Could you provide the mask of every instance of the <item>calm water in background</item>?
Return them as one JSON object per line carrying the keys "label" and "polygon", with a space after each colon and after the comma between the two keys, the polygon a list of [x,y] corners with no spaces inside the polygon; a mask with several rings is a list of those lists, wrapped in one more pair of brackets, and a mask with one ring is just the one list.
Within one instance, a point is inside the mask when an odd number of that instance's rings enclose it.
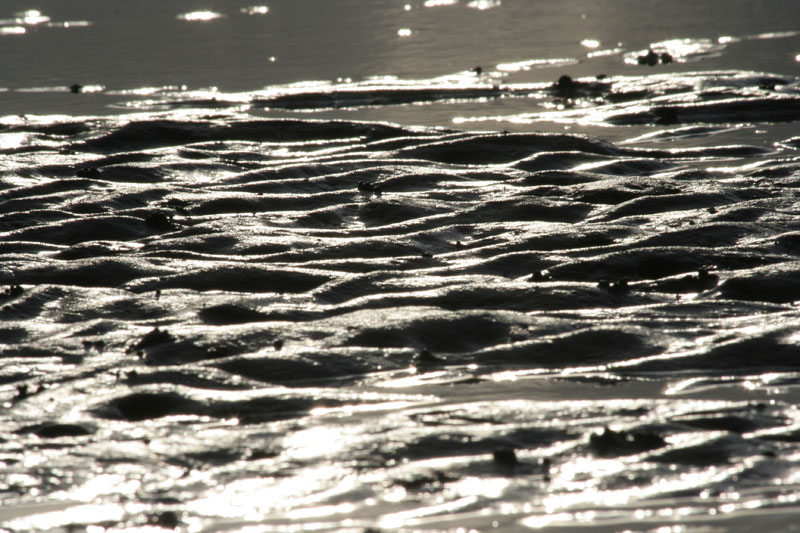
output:
{"label": "calm water in background", "polygon": [[[189,531],[516,531],[531,529],[606,531],[785,530],[796,522],[800,490],[800,341],[800,194],[800,110],[798,1],[487,1],[277,1],[264,5],[217,1],[3,1],[0,8],[0,527],[14,532],[149,528]],[[650,67],[636,61],[650,47],[673,58]],[[565,73],[581,83],[552,86]]]}
{"label": "calm water in background", "polygon": [[[576,76],[641,74],[641,67],[623,63],[623,53],[642,50],[659,41],[686,39],[727,43],[725,53],[711,52],[687,61],[659,67],[664,72],[710,69],[752,70],[792,75],[799,70],[800,39],[797,34],[775,39],[752,39],[759,35],[796,31],[799,6],[794,0],[712,0],[698,1],[616,0],[438,1],[277,0],[265,6],[226,1],[108,1],[6,0],[0,7],[0,56],[3,68],[0,77],[0,115],[29,113],[106,114],[119,111],[108,106],[128,99],[115,92],[177,85],[195,89],[217,87],[221,92],[258,90],[268,86],[314,80],[362,80],[377,76],[393,76],[407,80],[421,80],[463,72],[480,65],[488,72],[498,64],[535,63],[508,73],[502,81],[519,83],[553,81],[565,73]],[[411,107],[389,117],[407,124],[425,124],[431,121],[430,112]],[[103,92],[75,97],[64,90],[74,84],[102,86]],[[188,20],[180,16],[197,12],[213,12],[213,20]],[[38,10],[45,19],[15,20],[29,10]],[[446,117],[434,114],[434,122],[447,122]],[[568,60],[548,66],[547,60]]]}

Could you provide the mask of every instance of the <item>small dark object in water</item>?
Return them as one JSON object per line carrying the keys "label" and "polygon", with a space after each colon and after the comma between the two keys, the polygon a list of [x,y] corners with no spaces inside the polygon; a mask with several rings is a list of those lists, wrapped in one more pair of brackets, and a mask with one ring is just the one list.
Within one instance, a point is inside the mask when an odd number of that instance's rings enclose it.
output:
{"label": "small dark object in water", "polygon": [[568,75],[562,75],[551,87],[551,91],[558,97],[566,100],[570,100],[579,96],[596,97],[607,97],[612,89],[609,83],[600,81],[583,82],[574,80]]}
{"label": "small dark object in water", "polygon": [[5,288],[0,294],[0,299],[7,299],[15,297],[20,295],[24,293],[24,289],[20,285],[16,284],[12,284]]}
{"label": "small dark object in water", "polygon": [[84,86],[83,86],[79,84],[73,84],[68,87],[71,93],[76,94],[81,93],[83,90]]}
{"label": "small dark object in water", "polygon": [[138,351],[145,350],[151,347],[161,344],[172,342],[174,341],[174,337],[168,332],[160,329],[156,327],[144,336],[143,336],[139,342],[132,347],[130,351]]}
{"label": "small dark object in water", "polygon": [[711,289],[717,286],[719,282],[719,276],[710,273],[708,267],[703,267],[698,270],[697,276],[693,276],[693,280],[697,282],[698,288],[698,292],[706,290]]}
{"label": "small dark object in water", "polygon": [[482,67],[478,66],[476,66],[471,69],[473,73],[474,73],[478,76],[480,76],[482,73],[483,72]]}
{"label": "small dark object in water", "polygon": [[21,399],[25,398],[29,396],[28,386],[26,384],[22,384],[22,385],[17,386],[15,399]]}
{"label": "small dark object in water", "polygon": [[188,208],[191,204],[187,201],[176,198],[172,198],[167,200],[165,204],[168,208],[174,209],[178,213],[184,215],[188,215]]}
{"label": "small dark object in water", "polygon": [[589,441],[589,445],[595,454],[604,457],[614,457],[647,451],[663,447],[666,443],[663,438],[656,434],[644,432],[631,432],[621,431],[617,432],[605,427],[603,433],[591,434]]}
{"label": "small dark object in water", "polygon": [[89,351],[94,350],[98,352],[102,352],[104,348],[104,340],[95,341],[91,341],[85,340],[81,342],[85,351]]}
{"label": "small dark object in water", "polygon": [[552,279],[549,273],[546,270],[534,272],[529,279],[531,281],[548,281]]}
{"label": "small dark object in water", "polygon": [[427,349],[423,349],[415,356],[415,363],[418,365],[434,365],[438,364],[443,363],[443,360],[435,356]]}
{"label": "small dark object in water", "polygon": [[554,85],[553,88],[555,92],[559,97],[566,98],[571,98],[575,96],[580,85],[579,83],[574,81],[569,75],[562,75]]}
{"label": "small dark object in water", "polygon": [[628,279],[621,278],[617,280],[612,282],[607,279],[603,279],[599,280],[597,284],[598,288],[604,289],[615,294],[621,294],[629,291]]}
{"label": "small dark object in water", "polygon": [[578,84],[568,75],[561,75],[556,84],[556,87],[563,88],[570,88],[575,86]]}
{"label": "small dark object in water", "polygon": [[779,86],[785,86],[788,82],[785,80],[780,78],[770,77],[760,78],[758,87],[762,90],[769,91],[776,91]]}
{"label": "small dark object in water", "polygon": [[667,52],[664,52],[660,54],[659,58],[662,64],[672,63],[673,59],[672,55]]}
{"label": "small dark object in water", "polygon": [[655,66],[659,61],[659,55],[649,48],[647,55],[640,55],[637,59],[638,65],[644,65]]}
{"label": "small dark object in water", "polygon": [[161,212],[157,212],[149,215],[145,218],[145,224],[149,227],[156,230],[168,230],[173,228],[172,219],[165,214]]}
{"label": "small dark object in water", "polygon": [[176,512],[172,511],[165,511],[148,517],[148,523],[166,529],[176,529],[180,524],[180,520]]}
{"label": "small dark object in water", "polygon": [[282,348],[284,344],[284,341],[282,339],[278,339],[273,342],[273,347],[276,351],[280,351]]}
{"label": "small dark object in water", "polygon": [[76,171],[76,175],[77,177],[93,179],[100,179],[100,170],[96,167],[84,167],[86,168],[81,168]]}
{"label": "small dark object in water", "polygon": [[539,460],[540,467],[541,465],[543,477],[545,481],[550,481],[550,476],[551,460],[548,458],[543,458]]}
{"label": "small dark object in water", "polygon": [[613,293],[617,294],[621,294],[625,293],[629,291],[629,285],[627,279],[620,279],[610,284],[609,290]]}
{"label": "small dark object in water", "polygon": [[493,452],[493,460],[497,465],[508,468],[512,468],[520,463],[514,450],[510,448],[499,448]]}
{"label": "small dark object in water", "polygon": [[363,193],[371,193],[377,195],[375,196],[379,196],[382,194],[382,190],[380,186],[364,181],[360,181],[358,184],[358,190]]}
{"label": "small dark object in water", "polygon": [[155,292],[155,299],[158,300],[160,299],[161,295],[161,289],[157,289]]}

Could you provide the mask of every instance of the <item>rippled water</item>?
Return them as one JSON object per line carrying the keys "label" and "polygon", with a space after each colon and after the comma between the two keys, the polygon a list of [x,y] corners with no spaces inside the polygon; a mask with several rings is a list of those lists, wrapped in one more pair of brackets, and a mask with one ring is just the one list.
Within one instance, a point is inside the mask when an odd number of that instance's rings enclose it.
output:
{"label": "rippled water", "polygon": [[[796,76],[800,39],[786,21],[792,2],[724,3],[733,16],[721,20],[708,5],[681,3],[682,23],[639,8],[640,26],[622,32],[617,25],[631,18],[630,2],[529,3],[461,0],[374,4],[339,2],[342,25],[372,19],[350,50],[376,43],[373,62],[348,80],[330,63],[304,64],[302,46],[273,83],[252,83],[242,66],[257,56],[280,67],[284,53],[269,50],[238,57],[241,76],[226,90],[223,75],[184,63],[169,80],[149,58],[141,80],[118,73],[68,79],[57,73],[98,63],[72,62],[27,85],[37,69],[21,64],[3,93],[0,125],[0,524],[4,530],[357,531],[557,530],[628,531],[786,530],[798,512],[800,225],[798,214],[800,85]],[[278,19],[308,22],[309,3],[189,5],[173,10],[142,2],[135,8],[152,23],[155,44],[163,27],[211,34]],[[112,8],[101,3],[85,13],[44,9],[34,16],[22,2],[0,25],[0,40],[33,50],[57,32],[111,31]],[[495,41],[480,57],[441,50],[442,41],[459,34],[446,21],[483,25]],[[554,25],[539,48],[524,50],[520,40],[496,41],[504,29],[539,25]],[[315,50],[327,58],[343,35],[333,30],[318,37]],[[353,53],[340,63],[355,69],[360,55]],[[216,90],[202,85],[202,75],[218,79]]]}

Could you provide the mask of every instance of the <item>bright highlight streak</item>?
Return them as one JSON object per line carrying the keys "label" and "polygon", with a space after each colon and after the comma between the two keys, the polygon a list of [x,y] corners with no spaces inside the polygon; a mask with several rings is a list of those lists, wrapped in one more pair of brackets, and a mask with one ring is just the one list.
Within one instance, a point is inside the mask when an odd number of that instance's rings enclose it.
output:
{"label": "bright highlight streak", "polygon": [[500,0],[473,0],[467,4],[467,7],[480,10],[485,10],[497,7],[501,5]]}
{"label": "bright highlight streak", "polygon": [[208,21],[216,19],[221,17],[222,15],[219,13],[211,11],[196,11],[179,15],[178,18],[182,20],[191,21]]}
{"label": "bright highlight streak", "polygon": [[27,25],[35,25],[48,22],[50,21],[50,17],[42,15],[41,11],[35,10],[28,10],[23,12],[21,17],[17,19],[17,21]]}
{"label": "bright highlight streak", "polygon": [[249,6],[251,7],[242,8],[240,12],[250,15],[265,15],[269,12],[269,8],[266,6]]}
{"label": "bright highlight streak", "polygon": [[426,0],[423,5],[426,7],[435,7],[452,5],[456,4],[458,0]]}
{"label": "bright highlight streak", "polygon": [[26,33],[26,29],[21,26],[11,26],[5,27],[0,28],[0,35],[21,35]]}

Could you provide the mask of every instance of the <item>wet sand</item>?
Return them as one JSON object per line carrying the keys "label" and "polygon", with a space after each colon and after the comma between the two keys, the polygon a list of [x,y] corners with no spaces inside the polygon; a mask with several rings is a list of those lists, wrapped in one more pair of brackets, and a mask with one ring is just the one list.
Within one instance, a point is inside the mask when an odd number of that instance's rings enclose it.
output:
{"label": "wet sand", "polygon": [[[600,56],[616,66],[604,76],[582,72],[598,62],[500,58],[431,77],[382,77],[215,91],[159,85],[145,94],[88,85],[43,93],[103,107],[97,113],[11,114],[0,119],[0,499],[0,525],[10,531],[163,529],[185,531],[516,531],[540,528],[547,531],[784,530],[795,523],[798,493],[798,234],[798,80],[792,72],[746,68],[750,54],[734,68],[736,45],[784,47],[797,36],[739,32],[728,39],[659,40]],[[507,14],[507,1],[485,10],[457,3],[410,9]]]}

